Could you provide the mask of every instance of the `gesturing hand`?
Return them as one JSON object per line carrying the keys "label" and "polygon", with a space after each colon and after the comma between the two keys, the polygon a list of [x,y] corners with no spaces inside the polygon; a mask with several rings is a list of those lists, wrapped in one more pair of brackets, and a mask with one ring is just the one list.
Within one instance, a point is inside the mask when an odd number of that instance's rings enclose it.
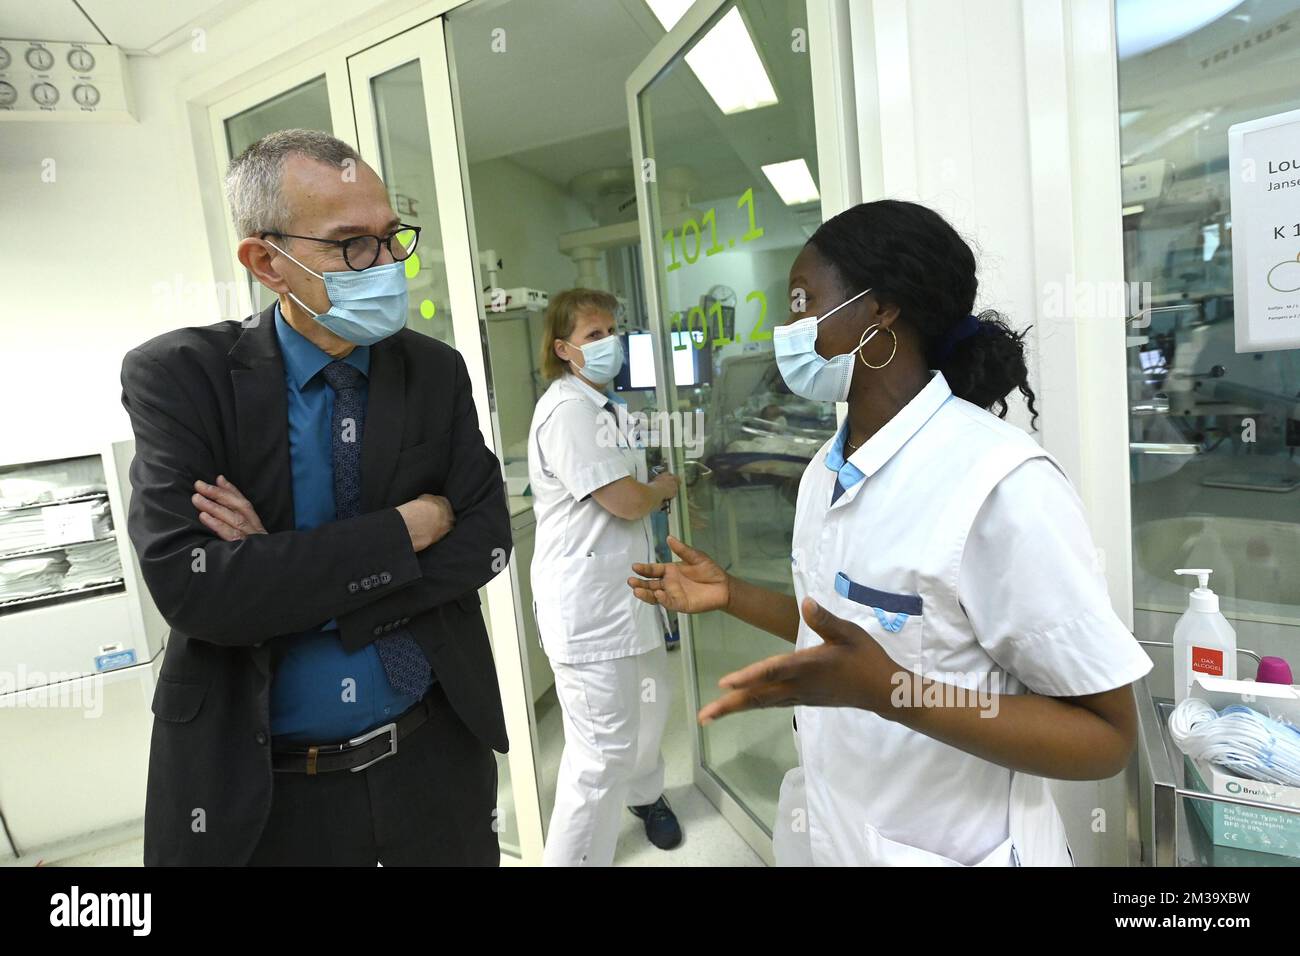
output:
{"label": "gesturing hand", "polygon": [[267,533],[251,503],[237,488],[222,475],[218,475],[216,485],[195,480],[196,493],[191,499],[199,513],[199,518],[202,523],[224,540],[231,541],[240,540],[251,534],[263,534]]}
{"label": "gesturing hand", "polygon": [[699,613],[726,607],[729,599],[728,576],[717,563],[705,553],[690,547],[669,534],[667,541],[670,548],[681,561],[670,563],[633,563],[632,570],[641,577],[630,577],[627,582],[637,598],[648,604],[659,604],[669,610],[688,613]]}
{"label": "gesturing hand", "polygon": [[800,608],[805,621],[825,641],[822,645],[768,658],[722,677],[718,685],[729,692],[701,709],[697,718],[704,725],[719,717],[751,709],[800,705],[863,708],[889,716],[891,691],[896,686],[894,675],[901,671],[878,643],[858,625],[834,615],[807,597]]}

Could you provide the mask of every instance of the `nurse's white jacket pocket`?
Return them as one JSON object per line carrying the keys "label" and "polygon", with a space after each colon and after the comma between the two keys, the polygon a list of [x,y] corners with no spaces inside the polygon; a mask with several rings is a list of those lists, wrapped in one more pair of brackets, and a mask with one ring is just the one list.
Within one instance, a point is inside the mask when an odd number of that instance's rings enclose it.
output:
{"label": "nurse's white jacket pocket", "polygon": [[571,652],[577,652],[609,650],[629,641],[635,633],[636,600],[626,582],[630,575],[632,562],[641,559],[629,550],[611,553],[584,555],[561,559],[553,584],[559,596],[563,640]]}
{"label": "nurse's white jacket pocket", "polygon": [[[958,867],[968,865],[946,856],[886,838],[873,826],[867,823],[864,827],[864,856],[859,865],[872,866],[941,866]],[[1009,836],[985,856],[971,865],[977,867],[1003,867],[1013,865],[1013,839]]]}
{"label": "nurse's white jacket pocket", "polygon": [[921,595],[902,592],[887,591],[853,579],[841,571],[835,576],[833,606],[828,609],[838,616],[856,623],[875,639],[897,664],[917,674],[922,673],[924,607]]}

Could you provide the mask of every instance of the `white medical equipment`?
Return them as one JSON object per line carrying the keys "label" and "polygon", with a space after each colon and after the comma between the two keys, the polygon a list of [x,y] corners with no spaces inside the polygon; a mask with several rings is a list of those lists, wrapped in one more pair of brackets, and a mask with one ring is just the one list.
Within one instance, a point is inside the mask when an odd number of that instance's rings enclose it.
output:
{"label": "white medical equipment", "polygon": [[1188,697],[1174,709],[1169,718],[1170,733],[1178,747],[1189,757],[1219,765],[1236,774],[1251,779],[1287,786],[1300,786],[1300,731],[1288,723],[1282,723],[1243,705],[1233,704],[1217,712],[1210,703],[1195,697]]}

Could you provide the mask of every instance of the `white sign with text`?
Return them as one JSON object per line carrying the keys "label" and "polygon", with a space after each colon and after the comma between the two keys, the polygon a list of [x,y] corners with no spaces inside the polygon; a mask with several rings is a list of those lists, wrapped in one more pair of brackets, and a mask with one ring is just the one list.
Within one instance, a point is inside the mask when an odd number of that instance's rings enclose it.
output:
{"label": "white sign with text", "polygon": [[1230,168],[1235,315],[1235,346],[1238,353],[1300,347],[1300,109],[1231,126],[1228,132]]}

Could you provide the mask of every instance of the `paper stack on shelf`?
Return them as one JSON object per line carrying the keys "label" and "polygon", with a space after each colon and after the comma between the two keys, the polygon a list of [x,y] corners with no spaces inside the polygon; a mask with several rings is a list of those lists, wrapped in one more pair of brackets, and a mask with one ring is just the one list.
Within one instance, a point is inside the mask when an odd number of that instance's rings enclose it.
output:
{"label": "paper stack on shelf", "polygon": [[79,588],[94,584],[117,580],[123,576],[115,539],[108,539],[69,547],[66,553],[70,567],[64,578],[63,588]]}
{"label": "paper stack on shelf", "polygon": [[39,509],[0,513],[0,553],[39,547],[45,544],[46,538],[44,521]]}
{"label": "paper stack on shelf", "polygon": [[64,587],[65,576],[70,566],[62,551],[56,551],[51,553],[22,558],[16,558],[0,561],[0,601],[4,601],[33,596],[59,590]]}

